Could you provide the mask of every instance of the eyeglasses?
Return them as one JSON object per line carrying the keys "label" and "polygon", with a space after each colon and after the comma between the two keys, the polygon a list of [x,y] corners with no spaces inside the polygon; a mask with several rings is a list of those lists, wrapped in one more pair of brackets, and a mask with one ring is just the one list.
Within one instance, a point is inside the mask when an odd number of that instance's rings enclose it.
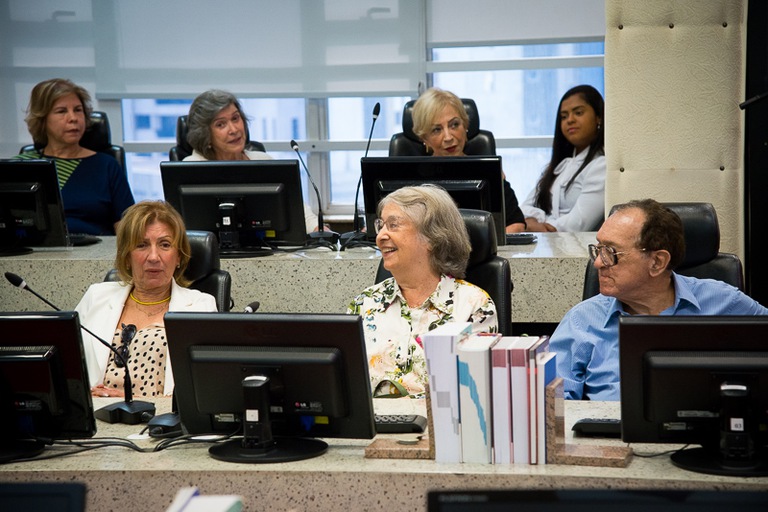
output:
{"label": "eyeglasses", "polygon": [[374,220],[374,226],[376,234],[377,234],[386,227],[387,231],[396,232],[404,226],[406,222],[403,218],[397,217],[391,217],[385,221],[384,219],[378,218]]}
{"label": "eyeglasses", "polygon": [[137,327],[133,324],[121,324],[122,330],[120,337],[122,344],[116,349],[119,357],[115,359],[115,366],[119,368],[123,368],[127,362],[129,355],[129,346],[137,332]]}
{"label": "eyeglasses", "polygon": [[[609,267],[615,266],[618,262],[618,256],[629,253],[631,251],[617,251],[614,247],[598,244],[599,245],[589,244],[588,247],[591,261],[594,262],[599,255],[604,266]],[[631,249],[636,250],[643,252],[647,249]]]}

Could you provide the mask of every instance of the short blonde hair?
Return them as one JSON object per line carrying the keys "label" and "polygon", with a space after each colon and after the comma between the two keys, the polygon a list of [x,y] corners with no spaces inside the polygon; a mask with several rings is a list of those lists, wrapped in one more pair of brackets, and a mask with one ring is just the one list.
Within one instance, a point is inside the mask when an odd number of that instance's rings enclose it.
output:
{"label": "short blonde hair", "polygon": [[91,98],[88,92],[82,87],[67,79],[55,78],[38,83],[32,90],[25,120],[28,130],[32,137],[36,148],[44,148],[48,143],[48,135],[46,129],[46,121],[56,101],[62,97],[74,93],[80,100],[82,104],[85,118],[86,128],[90,126],[92,110]]}
{"label": "short blonde hair", "polygon": [[452,197],[441,187],[431,184],[419,185],[421,186],[404,187],[394,191],[382,199],[378,206],[377,213],[378,217],[386,205],[393,204],[402,209],[405,215],[415,226],[418,233],[430,246],[430,264],[437,273],[449,275],[458,278],[464,278],[471,250],[471,244],[465,223]]}
{"label": "short blonde hair", "polygon": [[117,249],[115,265],[121,281],[133,285],[133,276],[130,261],[131,252],[144,240],[147,226],[155,222],[160,222],[166,225],[171,229],[173,246],[179,251],[180,259],[179,267],[174,270],[174,278],[179,285],[188,286],[191,282],[184,277],[191,255],[191,248],[182,217],[169,203],[160,200],[154,201],[140,201],[126,209],[117,227]]}
{"label": "short blonde hair", "polygon": [[413,107],[412,117],[413,119],[413,131],[416,136],[423,140],[437,117],[447,105],[453,107],[457,112],[466,130],[469,126],[469,118],[463,103],[456,95],[448,91],[433,87],[428,89],[418,98]]}

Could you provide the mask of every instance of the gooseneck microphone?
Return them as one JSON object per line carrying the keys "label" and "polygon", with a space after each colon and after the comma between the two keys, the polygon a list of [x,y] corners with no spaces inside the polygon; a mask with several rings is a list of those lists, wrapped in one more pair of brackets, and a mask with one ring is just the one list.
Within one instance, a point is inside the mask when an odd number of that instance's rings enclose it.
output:
{"label": "gooseneck microphone", "polygon": [[295,151],[307,176],[310,183],[314,189],[317,197],[318,205],[318,231],[314,231],[308,234],[309,238],[313,241],[315,245],[322,245],[334,249],[338,241],[339,237],[338,233],[331,231],[325,231],[323,215],[319,190],[311,176],[299,150],[299,147],[295,140],[290,140],[291,149]]}
{"label": "gooseneck microphone", "polygon": [[[99,341],[114,353],[116,358],[122,361],[125,371],[124,384],[125,401],[108,405],[94,412],[96,418],[109,423],[136,424],[147,421],[153,417],[156,409],[154,404],[149,402],[134,401],[129,367],[126,359],[110,344],[81,324],[81,329]],[[57,312],[62,310],[29,287],[24,279],[12,272],[5,272],[6,279],[13,285],[19,288],[30,292]]]}
{"label": "gooseneck microphone", "polygon": [[[359,195],[362,183],[362,171],[357,184],[354,205],[353,231],[341,234],[341,248],[343,251],[346,247],[358,244],[363,245],[374,245],[363,242],[366,237],[362,230],[362,226],[360,226],[359,203]],[[372,121],[364,157],[367,158],[376,121],[380,113],[380,104],[378,101],[373,108],[372,117]]]}

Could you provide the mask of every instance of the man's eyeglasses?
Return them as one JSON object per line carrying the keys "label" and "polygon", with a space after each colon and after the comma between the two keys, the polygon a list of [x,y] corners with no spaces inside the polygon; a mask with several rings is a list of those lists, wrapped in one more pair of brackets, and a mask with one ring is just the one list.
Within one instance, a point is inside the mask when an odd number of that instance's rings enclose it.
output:
{"label": "man's eyeglasses", "polygon": [[123,368],[129,357],[129,346],[137,332],[137,327],[133,324],[121,324],[122,330],[120,337],[121,341],[121,345],[116,349],[119,356],[115,358],[115,366],[119,368]]}
{"label": "man's eyeglasses", "polygon": [[588,247],[591,261],[594,262],[599,255],[602,263],[606,267],[610,267],[615,266],[618,262],[618,256],[629,253],[633,250],[637,250],[643,252],[647,249],[632,249],[628,251],[617,251],[614,247],[598,244],[599,245],[589,244]]}
{"label": "man's eyeglasses", "polygon": [[401,218],[397,217],[391,217],[386,220],[378,218],[374,220],[374,226],[376,234],[377,234],[386,227],[387,230],[391,232],[396,232],[405,225],[405,220]]}

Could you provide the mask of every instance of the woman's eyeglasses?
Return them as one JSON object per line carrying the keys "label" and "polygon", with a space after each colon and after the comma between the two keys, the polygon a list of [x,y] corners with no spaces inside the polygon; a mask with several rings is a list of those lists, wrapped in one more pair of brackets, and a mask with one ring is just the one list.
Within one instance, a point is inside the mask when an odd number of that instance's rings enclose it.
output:
{"label": "woman's eyeglasses", "polygon": [[129,346],[137,332],[137,327],[133,324],[121,324],[122,330],[120,337],[121,341],[121,345],[116,349],[119,357],[115,358],[115,366],[119,368],[123,368],[127,362],[129,355]]}

